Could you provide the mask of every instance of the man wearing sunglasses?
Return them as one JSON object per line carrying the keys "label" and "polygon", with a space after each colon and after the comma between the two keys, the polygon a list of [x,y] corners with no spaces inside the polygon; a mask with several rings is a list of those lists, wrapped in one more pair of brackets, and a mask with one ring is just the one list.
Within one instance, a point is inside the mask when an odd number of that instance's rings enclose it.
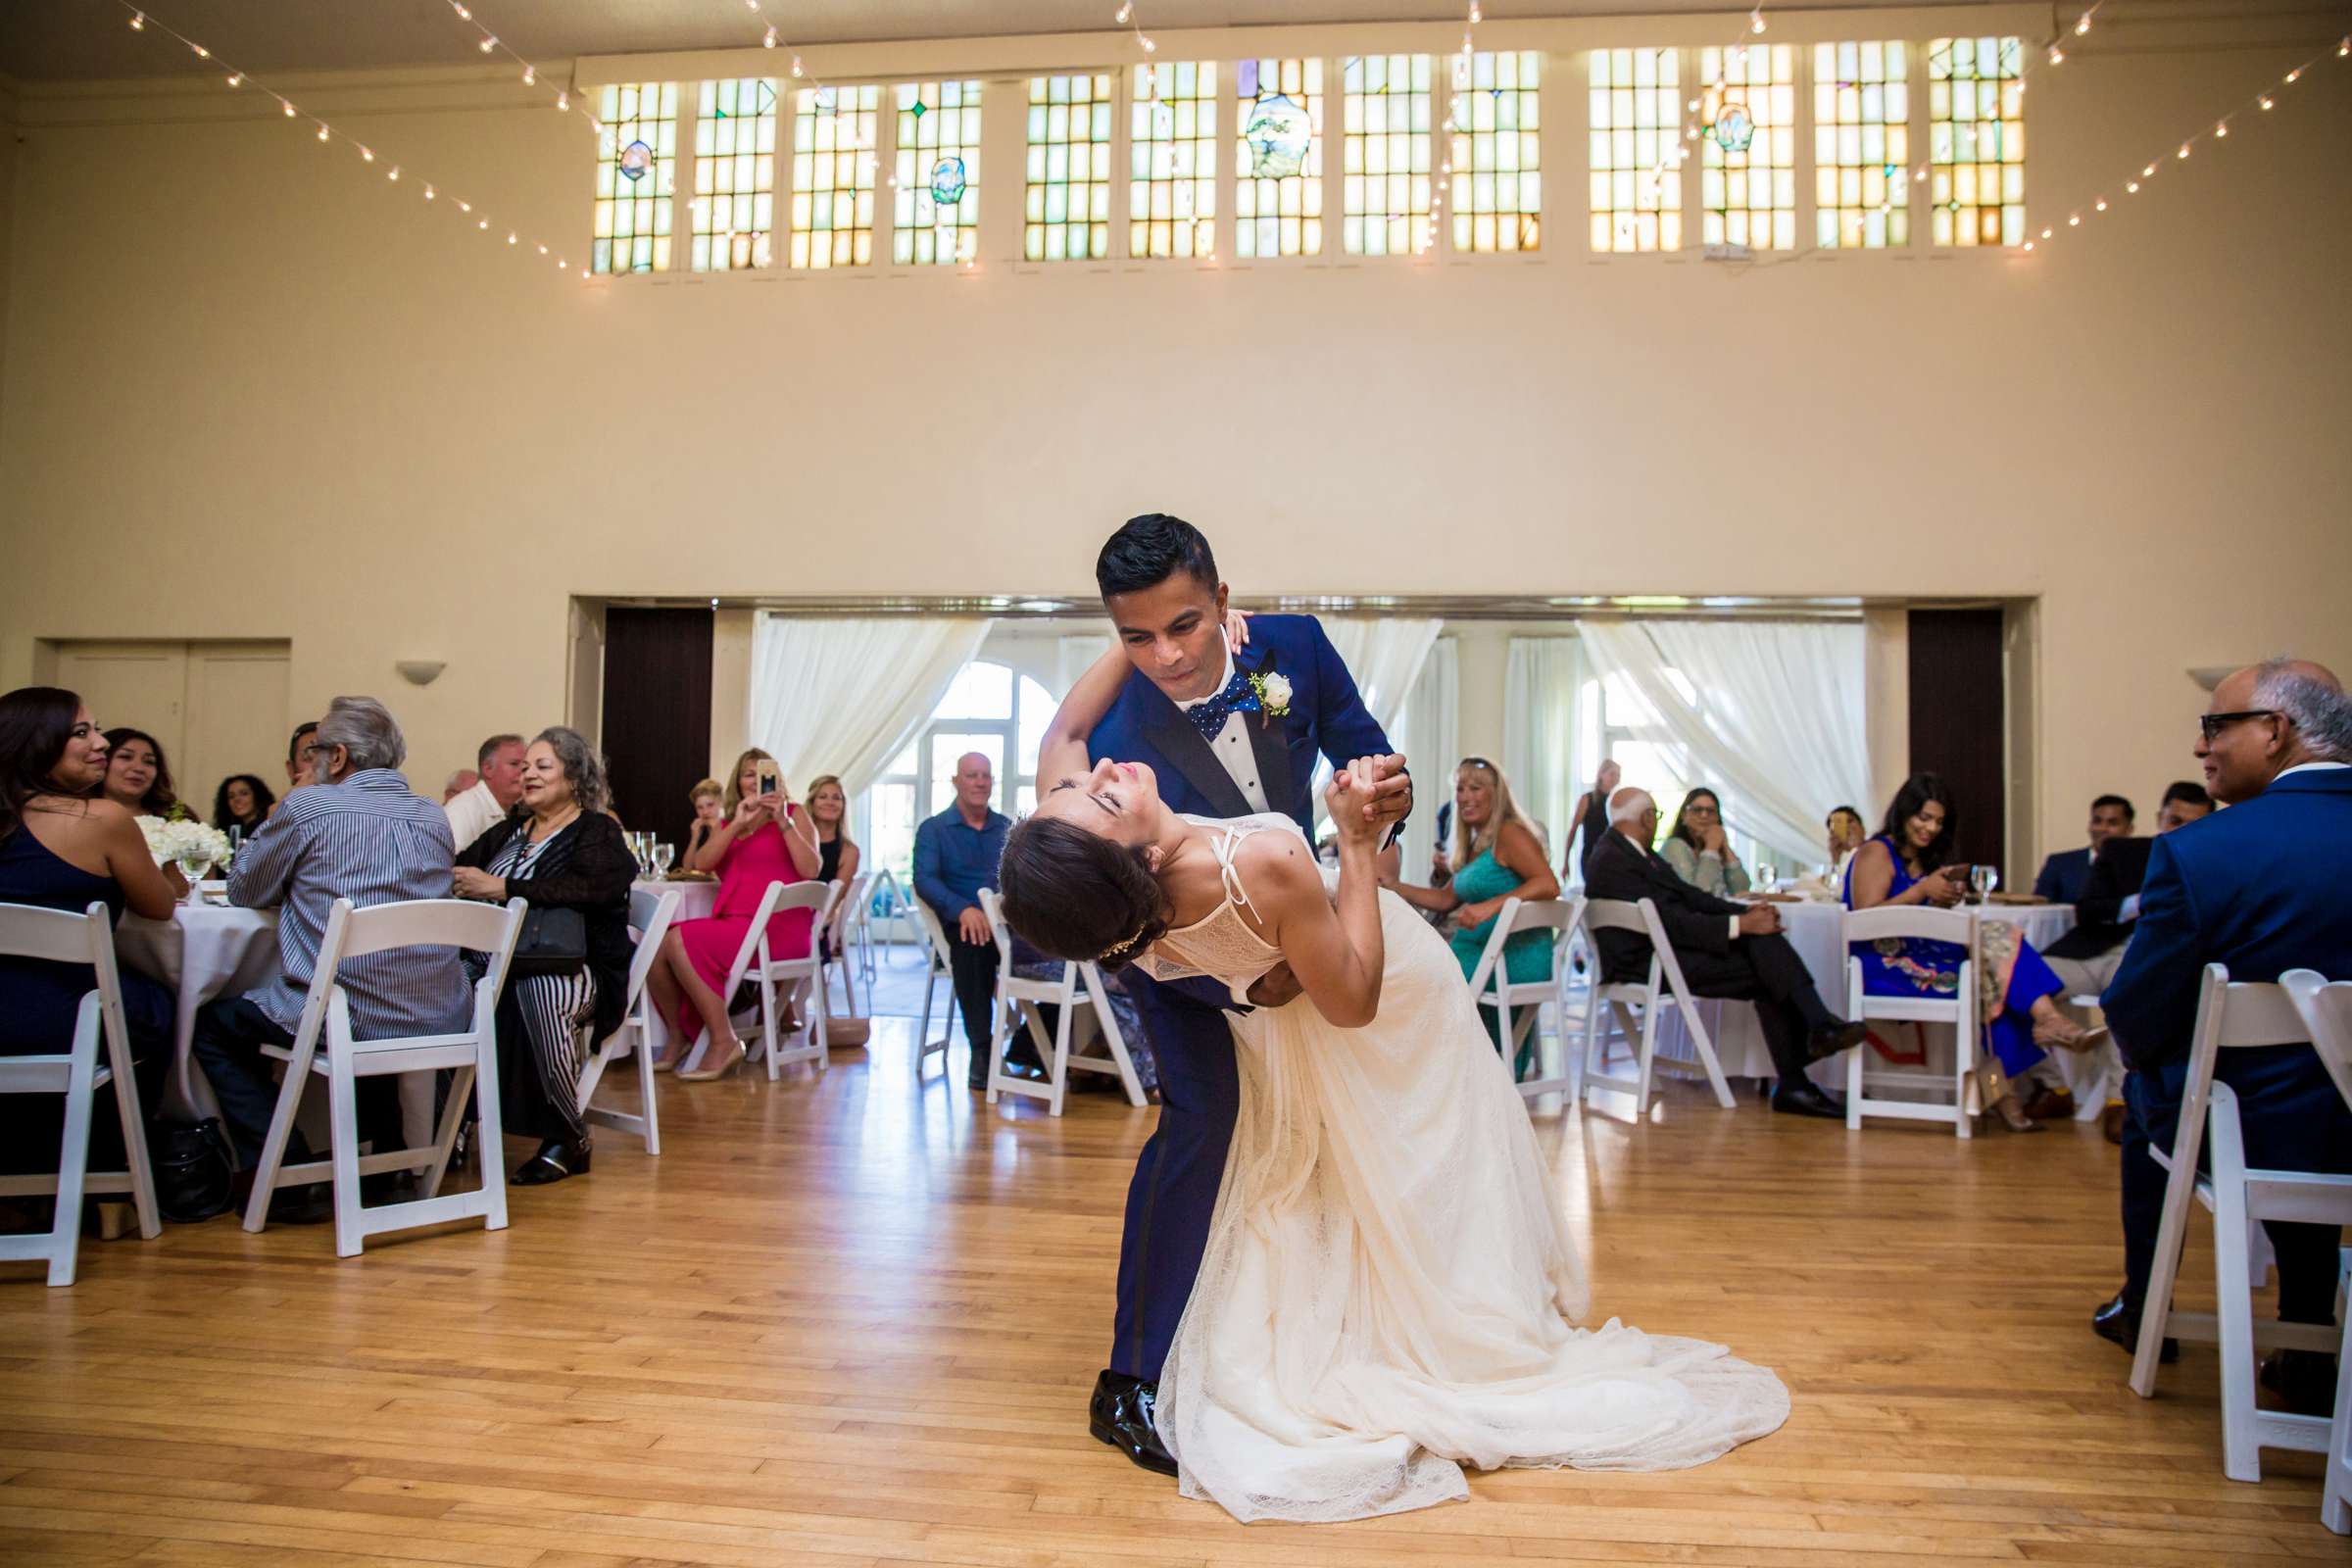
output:
{"label": "man wearing sunglasses", "polygon": [[[2352,703],[2331,671],[2307,662],[2280,660],[2237,670],[2216,688],[2195,748],[2212,797],[2232,808],[2157,838],[2150,852],[2136,925],[2101,1006],[2131,1072],[2121,1176],[2127,1281],[2092,1318],[2095,1332],[2131,1349],[2149,1281],[2167,1176],[2148,1151],[2174,1147],[2204,965],[2223,962],[2233,981],[2270,982],[2291,968],[2309,967],[2331,979],[2352,977]],[[2325,1066],[2306,1043],[2222,1052],[2214,1075],[2235,1091],[2248,1166],[2352,1174],[2352,1118]],[[2278,1319],[2293,1323],[2333,1324],[2339,1226],[2266,1222],[2278,1264]],[[2333,1399],[2334,1358],[2321,1351],[2278,1350],[2263,1365],[2263,1380],[2294,1412],[2326,1416]]]}

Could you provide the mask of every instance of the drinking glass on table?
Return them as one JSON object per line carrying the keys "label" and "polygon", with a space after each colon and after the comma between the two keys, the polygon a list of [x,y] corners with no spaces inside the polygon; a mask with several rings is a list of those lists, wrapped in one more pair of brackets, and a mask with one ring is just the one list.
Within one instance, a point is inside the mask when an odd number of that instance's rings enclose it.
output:
{"label": "drinking glass on table", "polygon": [[195,851],[178,856],[175,861],[189,888],[187,902],[192,905],[201,903],[201,883],[212,865],[212,858],[208,852]]}
{"label": "drinking glass on table", "polygon": [[1753,875],[1753,887],[1760,892],[1769,892],[1775,890],[1777,868],[1771,861],[1759,859],[1755,865]]}
{"label": "drinking glass on table", "polygon": [[1990,894],[1997,889],[2000,880],[1998,867],[1987,864],[1976,864],[1971,867],[1970,882],[1980,904],[1985,902]]}
{"label": "drinking glass on table", "polygon": [[674,860],[675,847],[667,842],[656,842],[653,847],[653,860],[656,871],[659,875],[666,877]]}

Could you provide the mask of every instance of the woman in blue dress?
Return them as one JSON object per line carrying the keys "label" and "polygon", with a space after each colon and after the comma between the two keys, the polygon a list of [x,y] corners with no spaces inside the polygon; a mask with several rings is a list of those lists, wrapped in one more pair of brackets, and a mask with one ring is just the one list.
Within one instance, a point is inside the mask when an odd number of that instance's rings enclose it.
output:
{"label": "woman in blue dress", "polygon": [[[1494,764],[1482,757],[1461,760],[1455,772],[1453,875],[1446,888],[1422,888],[1391,882],[1393,889],[1414,906],[1444,915],[1449,943],[1466,979],[1473,977],[1506,900],[1515,897],[1524,902],[1557,899],[1560,887],[1538,834],[1516,806],[1506,780]],[[1504,974],[1512,984],[1549,980],[1554,933],[1544,927],[1514,933],[1503,950]],[[1517,1054],[1514,1078],[1524,1078],[1537,1045],[1532,1029]],[[1500,1051],[1498,1019],[1494,1010],[1481,1006],[1480,1015]]]}
{"label": "woman in blue dress", "polygon": [[[2025,1112],[2009,1080],[2055,1073],[2045,1062],[2045,1047],[2082,1051],[2093,1046],[2105,1031],[2085,1031],[2063,1015],[2053,1001],[2064,985],[2039,955],[2007,923],[1985,920],[1979,929],[1979,1011],[1984,1053],[2003,1074],[1986,1084],[1985,1102],[2013,1132],[2041,1131]],[[1947,863],[1955,818],[1949,793],[1936,773],[1918,773],[1906,781],[1890,805],[1881,832],[1855,852],[1847,868],[1842,897],[1849,909],[1913,904],[1945,908],[1959,902],[1966,889],[1968,866]],[[1970,954],[1958,943],[1904,938],[1853,943],[1850,950],[1862,962],[1866,995],[1949,998],[1956,989],[1959,965]]]}

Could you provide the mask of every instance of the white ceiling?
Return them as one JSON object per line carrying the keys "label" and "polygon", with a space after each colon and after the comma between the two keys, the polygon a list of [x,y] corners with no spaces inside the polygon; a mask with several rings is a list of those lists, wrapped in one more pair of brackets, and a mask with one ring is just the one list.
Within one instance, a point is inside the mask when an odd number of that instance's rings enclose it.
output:
{"label": "white ceiling", "polygon": [[[258,74],[479,63],[473,35],[444,0],[156,0],[156,19],[210,46],[220,58]],[[740,0],[481,0],[476,15],[524,57],[555,62],[578,56],[750,46],[759,42],[761,24]],[[796,44],[1095,31],[1110,27],[1118,0],[762,0],[762,12]],[[64,80],[178,74],[194,69],[188,55],[153,30],[134,32],[117,0],[0,0],[0,74],[24,80]],[[1158,29],[1286,24],[1450,20],[1463,14],[1462,0],[1137,0],[1146,23]],[[1481,0],[1488,19],[1738,12],[1745,0]],[[2110,0],[2117,12],[2218,15],[2309,14],[2324,27],[2325,14],[2346,10],[2343,0]],[[1804,10],[1926,5],[1932,0],[1804,0]],[[2062,0],[2057,13],[2071,20],[2084,0]]]}

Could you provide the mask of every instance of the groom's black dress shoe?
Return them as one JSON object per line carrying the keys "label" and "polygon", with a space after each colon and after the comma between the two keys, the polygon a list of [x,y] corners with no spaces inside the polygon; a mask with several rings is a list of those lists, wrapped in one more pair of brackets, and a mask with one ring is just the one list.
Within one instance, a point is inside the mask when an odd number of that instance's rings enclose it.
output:
{"label": "groom's black dress shoe", "polygon": [[1799,1079],[1794,1081],[1785,1080],[1773,1093],[1770,1103],[1775,1112],[1842,1120],[1845,1114],[1844,1103],[1808,1080]]}
{"label": "groom's black dress shoe", "polygon": [[1809,1061],[1819,1061],[1860,1045],[1868,1038],[1868,1028],[1864,1023],[1831,1017],[1809,1032],[1806,1050]]}
{"label": "groom's black dress shoe", "polygon": [[[2125,1293],[2120,1291],[2094,1313],[2091,1323],[2094,1333],[2135,1354],[2141,1326],[2141,1311],[2138,1304],[2128,1301]],[[2178,1362],[2180,1350],[2178,1339],[2167,1337],[2162,1343],[2159,1359],[2164,1365]]]}
{"label": "groom's black dress shoe", "polygon": [[1170,1476],[1177,1475],[1177,1466],[1152,1426],[1152,1417],[1157,1385],[1105,1369],[1100,1374],[1090,1401],[1090,1433],[1098,1440],[1118,1448],[1139,1466]]}

